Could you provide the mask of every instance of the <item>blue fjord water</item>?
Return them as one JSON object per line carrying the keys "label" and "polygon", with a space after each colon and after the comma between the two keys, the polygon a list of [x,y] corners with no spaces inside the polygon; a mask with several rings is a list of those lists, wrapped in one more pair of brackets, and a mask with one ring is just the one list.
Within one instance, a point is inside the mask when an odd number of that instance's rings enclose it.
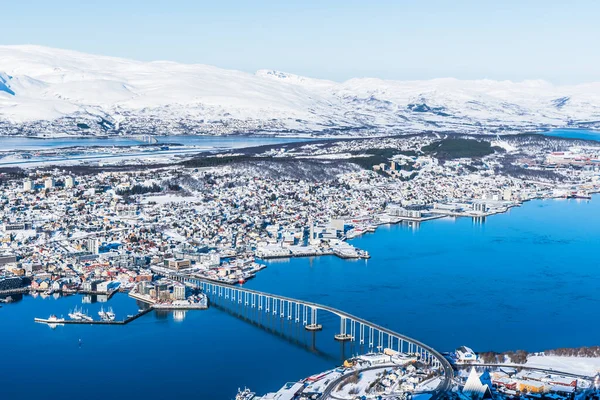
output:
{"label": "blue fjord water", "polygon": [[595,141],[600,141],[600,131],[587,130],[583,129],[556,129],[546,132],[542,133],[546,136],[557,137],[572,139],[590,140]]}
{"label": "blue fjord water", "polygon": [[[520,349],[536,351],[557,347],[599,345],[600,324],[600,271],[597,252],[600,247],[600,195],[590,200],[535,200],[505,214],[489,217],[482,223],[466,218],[437,220],[414,226],[403,225],[385,226],[351,242],[371,252],[371,260],[348,261],[327,257],[268,262],[268,268],[246,284],[249,288],[287,295],[337,307],[415,338],[445,352],[465,343],[478,351]],[[312,335],[292,323],[253,312],[224,301],[205,311],[187,312],[184,319],[174,313],[151,313],[126,326],[59,326],[55,330],[33,322],[33,318],[65,314],[82,303],[82,296],[71,296],[54,300],[25,296],[18,302],[0,308],[0,341],[4,350],[0,370],[0,399],[81,398],[92,399],[161,398],[232,399],[238,387],[246,385],[261,393],[278,389],[284,382],[302,378],[339,364],[343,358],[360,350],[347,345],[344,349],[332,339],[339,322],[331,316],[318,316],[326,330]],[[105,304],[83,304],[95,316],[100,307],[112,306],[119,318],[136,312],[138,304],[121,293]]]}

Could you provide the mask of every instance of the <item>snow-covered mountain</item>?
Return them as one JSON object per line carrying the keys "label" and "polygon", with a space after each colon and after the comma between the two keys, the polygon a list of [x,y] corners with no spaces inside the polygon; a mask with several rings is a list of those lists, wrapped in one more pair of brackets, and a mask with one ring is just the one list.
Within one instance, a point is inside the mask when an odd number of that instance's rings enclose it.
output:
{"label": "snow-covered mountain", "polygon": [[556,86],[543,81],[512,82],[508,81],[439,79],[424,81],[390,81],[368,78],[352,79],[343,83],[309,78],[275,71],[262,70],[254,74],[202,65],[188,65],[169,62],[142,62],[35,46],[0,46],[0,134],[56,135],[61,134],[178,134],[275,132],[280,133],[316,132],[330,134],[353,134],[411,132],[427,130],[489,133],[569,126],[600,127],[600,82],[571,86]]}

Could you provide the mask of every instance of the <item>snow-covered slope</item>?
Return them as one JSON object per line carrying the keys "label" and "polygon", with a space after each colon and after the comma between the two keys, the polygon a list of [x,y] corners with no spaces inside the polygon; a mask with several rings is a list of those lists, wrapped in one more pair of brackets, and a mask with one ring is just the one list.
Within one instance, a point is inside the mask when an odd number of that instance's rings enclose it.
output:
{"label": "snow-covered slope", "polygon": [[428,130],[445,130],[489,132],[559,126],[600,126],[600,83],[559,87],[543,81],[512,82],[508,81],[438,79],[427,81],[386,81],[378,79],[354,79],[341,83],[264,70],[251,74],[203,65],[187,65],[170,62],[142,62],[35,46],[0,46],[0,134],[155,134],[265,132],[313,132],[354,134]]}

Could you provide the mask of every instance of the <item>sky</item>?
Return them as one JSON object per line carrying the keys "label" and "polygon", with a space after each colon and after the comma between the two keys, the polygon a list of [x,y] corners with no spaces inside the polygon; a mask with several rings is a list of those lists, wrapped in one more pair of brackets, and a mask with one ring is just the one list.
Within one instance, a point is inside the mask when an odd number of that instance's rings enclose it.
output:
{"label": "sky", "polygon": [[441,78],[514,80],[541,79],[560,84],[600,81],[600,26],[597,19],[600,14],[600,2],[596,0],[504,0],[500,1],[434,0],[357,1],[315,0],[244,1],[234,0],[112,0],[92,1],[70,0],[9,0],[0,2],[0,44],[33,44],[147,61],[163,60],[214,65],[219,67],[253,72],[259,69],[272,69],[313,77],[342,81],[355,77],[372,77],[402,80]]}

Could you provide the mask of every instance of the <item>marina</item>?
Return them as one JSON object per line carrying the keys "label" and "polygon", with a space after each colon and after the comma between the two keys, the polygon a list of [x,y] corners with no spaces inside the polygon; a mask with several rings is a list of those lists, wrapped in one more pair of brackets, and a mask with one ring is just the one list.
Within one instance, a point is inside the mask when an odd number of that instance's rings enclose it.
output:
{"label": "marina", "polygon": [[154,307],[150,307],[140,311],[134,315],[130,315],[126,318],[122,320],[107,319],[95,320],[90,317],[86,315],[82,318],[71,319],[59,318],[53,315],[46,319],[42,318],[34,318],[34,322],[41,323],[52,325],[58,324],[63,325],[125,325],[143,316],[152,311],[153,311]]}

